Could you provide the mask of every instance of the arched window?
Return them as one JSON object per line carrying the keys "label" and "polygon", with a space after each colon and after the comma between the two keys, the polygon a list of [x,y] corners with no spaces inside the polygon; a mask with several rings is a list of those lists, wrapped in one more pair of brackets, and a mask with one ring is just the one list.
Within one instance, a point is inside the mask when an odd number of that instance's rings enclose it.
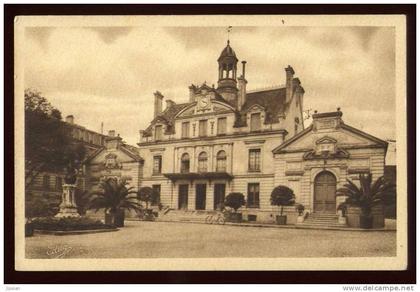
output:
{"label": "arched window", "polygon": [[190,170],[190,158],[188,153],[184,153],[181,158],[181,173],[188,173]]}
{"label": "arched window", "polygon": [[198,172],[207,172],[207,160],[208,162],[207,153],[205,152],[201,152],[198,157]]}
{"label": "arched window", "polygon": [[216,171],[219,172],[225,172],[226,170],[226,152],[222,150],[217,153],[216,162]]}

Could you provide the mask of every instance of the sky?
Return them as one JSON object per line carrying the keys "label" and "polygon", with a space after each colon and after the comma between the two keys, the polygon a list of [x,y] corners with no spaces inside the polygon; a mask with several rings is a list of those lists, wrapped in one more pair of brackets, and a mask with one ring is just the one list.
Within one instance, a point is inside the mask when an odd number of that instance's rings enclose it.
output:
{"label": "sky", "polygon": [[[103,121],[105,134],[110,130],[116,130],[127,143],[134,145],[139,141],[139,130],[146,128],[153,117],[153,94],[157,89],[167,98],[179,103],[188,101],[188,87],[192,84],[217,84],[217,58],[226,45],[227,35],[225,27],[33,27],[25,29],[24,65],[25,71],[25,88],[32,88],[41,92],[64,116],[73,114],[76,123],[99,132]],[[277,86],[285,83],[285,67],[291,65],[305,90],[304,109],[321,112],[334,111],[341,107],[344,122],[382,139],[395,139],[395,32],[393,27],[233,27],[229,37],[231,46],[235,51],[239,61],[247,60],[246,75],[248,90]],[[242,67],[238,64],[239,74]]]}

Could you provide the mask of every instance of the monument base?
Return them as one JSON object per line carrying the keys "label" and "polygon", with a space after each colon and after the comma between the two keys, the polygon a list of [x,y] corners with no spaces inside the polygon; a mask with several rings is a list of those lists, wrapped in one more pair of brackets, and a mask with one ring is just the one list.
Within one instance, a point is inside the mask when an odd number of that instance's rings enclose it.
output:
{"label": "monument base", "polygon": [[77,210],[75,198],[75,195],[76,185],[70,184],[64,184],[63,187],[62,202],[60,205],[60,209],[58,213],[58,214],[54,216],[60,218],[67,217],[81,217]]}

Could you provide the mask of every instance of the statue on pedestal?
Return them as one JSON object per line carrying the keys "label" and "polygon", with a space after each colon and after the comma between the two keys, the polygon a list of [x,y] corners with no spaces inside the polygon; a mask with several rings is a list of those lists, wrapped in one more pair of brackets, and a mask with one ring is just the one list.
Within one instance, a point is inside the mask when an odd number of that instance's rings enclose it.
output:
{"label": "statue on pedestal", "polygon": [[62,198],[62,201],[60,205],[60,209],[58,213],[57,213],[55,217],[80,217],[77,207],[76,202],[76,192],[77,184],[76,186],[78,172],[77,167],[79,160],[74,161],[70,160],[68,165],[66,169],[66,173],[64,179]]}

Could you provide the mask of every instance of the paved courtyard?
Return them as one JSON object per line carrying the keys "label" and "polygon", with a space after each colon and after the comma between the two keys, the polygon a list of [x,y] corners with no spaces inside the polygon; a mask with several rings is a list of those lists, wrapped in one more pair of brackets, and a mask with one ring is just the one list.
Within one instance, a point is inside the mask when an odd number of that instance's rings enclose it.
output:
{"label": "paved courtyard", "polygon": [[76,235],[57,236],[53,235],[37,235],[26,239],[26,258],[146,258],[169,257],[326,257],[396,256],[396,232],[379,232],[345,231],[247,227],[183,223],[151,222],[138,222],[128,221],[125,227],[116,232]]}

